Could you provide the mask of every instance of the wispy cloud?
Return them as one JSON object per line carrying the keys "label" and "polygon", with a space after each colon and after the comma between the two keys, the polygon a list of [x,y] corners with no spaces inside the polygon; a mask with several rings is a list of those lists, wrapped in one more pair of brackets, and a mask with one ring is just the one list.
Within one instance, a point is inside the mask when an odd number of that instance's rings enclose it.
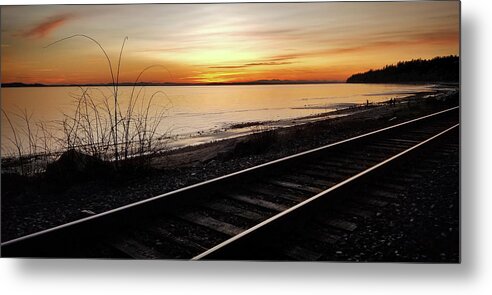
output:
{"label": "wispy cloud", "polygon": [[459,41],[459,32],[441,31],[443,32],[434,32],[414,34],[407,36],[403,36],[399,39],[375,41],[371,42],[363,43],[360,45],[335,48],[332,48],[315,52],[306,53],[303,55],[308,55],[343,54],[359,52],[380,50],[383,51],[395,48],[404,48],[410,46],[427,46],[447,44],[457,44]]}
{"label": "wispy cloud", "polygon": [[75,16],[72,14],[61,14],[63,15],[58,15],[51,17],[45,21],[32,28],[24,33],[23,36],[26,37],[42,38],[46,36],[56,29],[58,28],[70,20]]}
{"label": "wispy cloud", "polygon": [[292,64],[292,62],[254,62],[256,63],[251,63],[245,64],[248,66],[274,66],[281,65]]}
{"label": "wispy cloud", "polygon": [[251,67],[256,66],[275,66],[282,65],[291,64],[291,62],[251,62],[253,63],[248,63],[240,65],[236,65],[216,66],[211,66],[207,68],[216,69],[234,69]]}
{"label": "wispy cloud", "polygon": [[248,66],[244,65],[228,65],[224,66],[211,66],[207,68],[214,69],[234,69],[245,68]]}
{"label": "wispy cloud", "polygon": [[[434,32],[412,33],[407,34],[395,35],[394,38],[378,38],[381,40],[373,41],[359,41],[357,45],[351,45],[329,48],[306,51],[295,51],[294,53],[277,55],[271,57],[269,60],[274,61],[294,60],[302,58],[318,57],[323,56],[333,56],[338,55],[359,53],[378,50],[382,52],[398,48],[406,48],[410,46],[416,46],[414,47],[425,46],[440,45],[457,44],[459,41],[459,34],[457,31],[449,30],[442,30]],[[337,43],[342,43],[343,40]],[[377,39],[375,36],[373,39]]]}

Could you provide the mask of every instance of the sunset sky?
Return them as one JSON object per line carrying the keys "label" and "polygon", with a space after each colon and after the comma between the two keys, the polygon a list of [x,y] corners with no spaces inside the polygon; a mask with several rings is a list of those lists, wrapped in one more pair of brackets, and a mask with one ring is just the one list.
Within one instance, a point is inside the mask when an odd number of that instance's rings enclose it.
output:
{"label": "sunset sky", "polygon": [[1,66],[2,82],[51,83],[87,83],[110,82],[110,77],[106,62],[98,47],[85,38],[71,39],[47,48],[45,46],[61,38],[76,34],[86,34],[98,40],[107,51],[116,67],[120,46],[125,36],[129,37],[124,50],[120,81],[133,81],[143,68],[156,64],[166,67],[167,71],[158,67],[146,73],[141,80],[152,82],[190,82],[195,83],[251,81],[265,79],[300,80],[344,80],[352,74],[405,60],[454,54],[459,56],[459,2],[434,1],[430,2],[328,3],[223,4],[101,5],[29,6],[1,7]]}

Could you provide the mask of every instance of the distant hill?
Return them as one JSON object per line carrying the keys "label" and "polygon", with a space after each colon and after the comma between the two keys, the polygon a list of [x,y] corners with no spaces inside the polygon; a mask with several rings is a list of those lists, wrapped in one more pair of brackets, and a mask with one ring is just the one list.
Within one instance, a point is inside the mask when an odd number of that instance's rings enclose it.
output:
{"label": "distant hill", "polygon": [[347,83],[400,83],[423,82],[459,82],[459,56],[446,56],[444,57],[438,57],[428,60],[418,59],[409,61],[399,62],[395,65],[388,65],[381,69],[376,70],[372,70],[362,73],[355,74],[347,79]]}
{"label": "distant hill", "polygon": [[14,82],[12,83],[4,83],[0,84],[3,87],[41,87],[46,86],[46,85],[38,83],[30,84],[28,84],[20,82]]}
{"label": "distant hill", "polygon": [[[271,80],[260,80],[241,82],[222,82],[200,83],[186,83],[164,82],[139,82],[135,84],[132,82],[121,82],[117,85],[122,86],[131,86],[135,85],[140,86],[205,86],[203,85],[211,86],[218,85],[216,86],[225,85],[261,85],[294,84],[317,84],[336,83],[340,83],[340,81],[328,80],[280,80],[275,79]],[[111,83],[101,83],[79,84],[44,84],[36,83],[32,84],[20,82],[15,82],[11,83],[4,83],[0,85],[2,87],[57,87],[80,86],[111,86]]]}

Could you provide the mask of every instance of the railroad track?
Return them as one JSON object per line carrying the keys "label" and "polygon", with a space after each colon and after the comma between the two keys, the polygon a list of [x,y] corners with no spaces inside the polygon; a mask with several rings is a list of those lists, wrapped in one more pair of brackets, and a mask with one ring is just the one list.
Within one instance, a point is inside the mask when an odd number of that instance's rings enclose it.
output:
{"label": "railroad track", "polygon": [[[104,257],[150,259],[218,259],[243,258],[236,253],[251,246],[255,240],[268,242],[272,232],[280,233],[279,228],[295,228],[315,208],[326,200],[339,199],[340,192],[358,186],[360,180],[367,179],[400,163],[411,154],[418,153],[458,127],[460,108],[456,107],[416,119],[247,169],[148,199],[30,235],[2,243],[2,257]],[[325,218],[329,226],[343,230],[349,230],[355,226],[342,218]],[[403,189],[394,183],[376,184],[379,189]],[[290,259],[315,259],[296,255],[304,251],[295,251],[290,254]],[[351,211],[363,214],[363,210],[353,207]],[[377,203],[377,199],[368,202]],[[284,234],[275,234],[278,238]]]}
{"label": "railroad track", "polygon": [[[297,212],[292,212],[267,221],[193,258],[195,259],[234,260],[255,260],[344,261],[397,261],[444,262],[458,261],[457,240],[447,245],[446,250],[449,256],[443,261],[443,251],[439,257],[418,256],[419,250],[413,251],[405,245],[423,245],[412,241],[417,233],[419,239],[423,234],[432,239],[429,235],[436,234],[431,227],[437,228],[435,222],[429,225],[429,229],[422,228],[422,220],[428,212],[415,211],[414,202],[419,202],[419,194],[432,194],[434,199],[429,211],[435,206],[441,206],[442,199],[450,192],[459,192],[458,178],[450,180],[453,184],[447,187],[448,192],[441,192],[442,187],[434,189],[443,178],[435,171],[442,171],[442,166],[453,167],[459,163],[459,128],[454,127],[412,152],[406,153],[397,161],[391,161],[371,172],[351,181],[349,185],[323,193],[323,197],[312,200],[297,208]],[[392,252],[370,254],[372,245],[377,243],[402,240],[407,250],[396,255]],[[439,216],[444,219],[438,223],[447,230],[459,230],[448,221],[447,216]],[[360,244],[361,233],[367,238],[369,229],[370,236],[375,236],[369,244]],[[423,182],[433,182],[430,192],[422,188]],[[411,199],[413,206],[405,208],[411,201],[404,202],[405,197]],[[379,222],[379,226],[366,227],[372,222]],[[403,217],[405,222],[394,220],[395,216]],[[431,254],[438,249],[427,249],[425,253]],[[381,226],[382,220],[387,220],[388,226]],[[400,208],[404,213],[393,213]],[[396,231],[385,232],[395,227]],[[408,231],[408,226],[417,228]],[[385,214],[392,216],[388,219]]]}

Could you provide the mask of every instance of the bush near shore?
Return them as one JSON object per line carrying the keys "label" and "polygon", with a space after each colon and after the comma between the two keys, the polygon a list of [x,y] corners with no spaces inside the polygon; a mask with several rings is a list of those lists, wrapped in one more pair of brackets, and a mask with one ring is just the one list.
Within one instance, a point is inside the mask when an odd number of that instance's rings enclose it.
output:
{"label": "bush near shore", "polygon": [[[167,132],[160,132],[162,122],[172,104],[164,92],[158,91],[147,96],[140,83],[140,79],[144,73],[153,68],[165,68],[160,65],[150,65],[140,72],[132,85],[130,94],[124,99],[128,102],[125,107],[121,102],[123,97],[119,88],[121,84],[119,80],[122,56],[127,38],[123,40],[117,63],[113,64],[103,46],[90,36],[78,34],[50,43],[48,47],[73,38],[82,38],[90,41],[99,48],[107,63],[111,84],[105,89],[90,87],[79,87],[79,93],[70,94],[74,107],[72,111],[61,114],[62,119],[48,122],[32,120],[33,114],[24,109],[16,112],[8,112],[2,108],[3,122],[8,123],[12,135],[3,137],[2,154],[2,162],[3,170],[22,175],[35,175],[46,171],[51,166],[50,176],[56,170],[61,177],[69,173],[80,174],[80,169],[89,158],[91,163],[106,162],[105,167],[111,167],[108,171],[131,167],[140,168],[148,164],[148,157],[166,149]],[[63,159],[63,165],[59,164],[57,169],[53,168],[54,161],[59,158]],[[160,96],[160,103],[156,102]]]}

